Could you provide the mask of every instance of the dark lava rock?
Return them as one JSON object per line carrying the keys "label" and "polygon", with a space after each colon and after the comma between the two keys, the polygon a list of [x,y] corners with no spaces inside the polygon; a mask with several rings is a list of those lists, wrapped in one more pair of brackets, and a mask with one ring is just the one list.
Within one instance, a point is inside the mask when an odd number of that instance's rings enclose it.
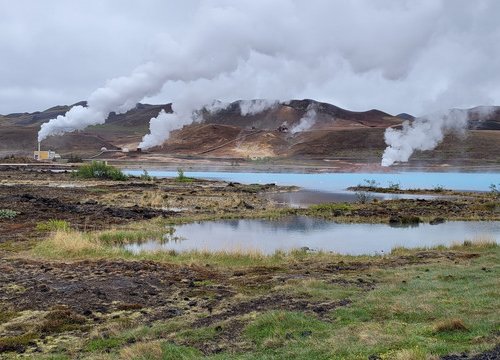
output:
{"label": "dark lava rock", "polygon": [[182,310],[174,308],[168,308],[170,309],[166,309],[164,313],[166,319],[167,318],[179,316],[183,314]]}
{"label": "dark lava rock", "polygon": [[437,217],[435,218],[428,223],[431,225],[436,225],[444,223],[446,220],[443,218],[441,217]]}
{"label": "dark lava rock", "polygon": [[401,222],[401,218],[398,216],[391,216],[389,219],[389,224],[400,224]]}
{"label": "dark lava rock", "polygon": [[418,216],[391,216],[389,220],[389,224],[394,225],[409,225],[418,224],[422,221],[421,220]]}
{"label": "dark lava rock", "polygon": [[488,351],[475,355],[472,356],[465,353],[449,355],[446,355],[440,358],[443,360],[465,360],[463,359],[470,360],[496,360],[500,359],[500,345],[497,345],[496,347]]}
{"label": "dark lava rock", "polygon": [[243,205],[245,209],[255,209],[255,206],[249,203],[245,202],[243,202]]}

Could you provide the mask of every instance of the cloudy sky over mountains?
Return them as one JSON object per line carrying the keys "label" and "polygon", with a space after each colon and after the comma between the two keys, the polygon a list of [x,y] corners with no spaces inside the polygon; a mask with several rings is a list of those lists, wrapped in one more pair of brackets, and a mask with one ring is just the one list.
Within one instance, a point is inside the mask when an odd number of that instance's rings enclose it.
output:
{"label": "cloudy sky over mountains", "polygon": [[377,108],[394,114],[405,111],[418,115],[445,108],[500,104],[500,0],[432,0],[413,1],[395,0],[322,1],[264,0],[163,1],[159,0],[125,1],[0,0],[0,113],[41,110],[59,104],[69,104],[86,99],[113,78],[126,77],[140,69],[149,69],[148,79],[125,85],[133,87],[131,101],[163,103],[173,101],[182,103],[192,98],[197,99],[192,105],[213,99],[228,101],[244,98],[268,98],[273,99],[312,98],[355,110]]}

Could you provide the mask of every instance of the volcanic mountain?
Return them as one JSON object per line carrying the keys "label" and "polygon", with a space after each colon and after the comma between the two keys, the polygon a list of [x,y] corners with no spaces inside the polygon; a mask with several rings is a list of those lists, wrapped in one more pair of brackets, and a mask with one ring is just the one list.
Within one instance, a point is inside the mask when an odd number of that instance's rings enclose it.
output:
{"label": "volcanic mountain", "polygon": [[[216,111],[203,110],[203,120],[173,132],[168,140],[161,146],[150,149],[150,153],[160,155],[220,158],[254,158],[349,159],[378,162],[385,146],[384,133],[387,127],[400,127],[403,121],[413,121],[414,117],[405,113],[394,116],[376,109],[360,112],[349,111],[331,104],[306,99],[277,103],[259,112],[242,115],[239,101],[233,102],[224,109]],[[50,137],[41,144],[44,149],[49,148],[64,155],[75,154],[86,157],[98,154],[103,146],[109,150],[125,148],[135,149],[147,131],[150,118],[155,117],[161,109],[171,113],[171,104],[156,105],[138,104],[135,108],[123,114],[111,113],[105,124],[87,128],[83,131]],[[486,163],[500,163],[500,106],[483,119],[479,115],[481,108],[462,110],[469,112],[469,131],[464,135],[449,135],[435,151],[417,154],[416,160],[439,161],[482,159]],[[66,112],[73,106],[86,104],[81,102],[70,106],[56,106],[41,112],[0,115],[0,155],[19,154],[29,155],[36,146],[36,136],[41,124]],[[300,127],[300,131],[295,131],[310,111],[314,112],[313,120]],[[115,153],[114,157],[131,156]]]}

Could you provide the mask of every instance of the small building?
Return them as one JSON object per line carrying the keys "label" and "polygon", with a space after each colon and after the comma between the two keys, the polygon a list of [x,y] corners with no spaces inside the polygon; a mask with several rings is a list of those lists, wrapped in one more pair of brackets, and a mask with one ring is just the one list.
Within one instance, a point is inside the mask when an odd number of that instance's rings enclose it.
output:
{"label": "small building", "polygon": [[55,152],[50,150],[46,151],[37,150],[39,151],[34,151],[34,159],[40,161],[45,160],[49,160],[60,159],[61,157],[60,155]]}
{"label": "small building", "polygon": [[283,125],[280,126],[275,130],[281,133],[288,133],[289,130],[288,127],[287,127]]}

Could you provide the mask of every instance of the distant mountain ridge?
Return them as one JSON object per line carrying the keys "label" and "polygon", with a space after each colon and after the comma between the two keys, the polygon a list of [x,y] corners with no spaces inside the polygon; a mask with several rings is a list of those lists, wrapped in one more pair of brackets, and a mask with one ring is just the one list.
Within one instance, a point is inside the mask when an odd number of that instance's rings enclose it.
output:
{"label": "distant mountain ridge", "polygon": [[[308,99],[276,103],[255,114],[242,115],[240,108],[242,101],[235,101],[225,108],[218,111],[202,110],[204,120],[200,123],[194,123],[172,133],[170,139],[161,146],[151,149],[155,153],[181,154],[228,157],[316,157],[348,156],[352,153],[369,154],[374,157],[379,156],[385,147],[384,132],[387,127],[400,127],[403,121],[411,121],[415,118],[411,114],[402,113],[395,116],[376,109],[359,112],[347,110],[331,104]],[[172,104],[159,104],[155,105],[138,103],[135,108],[123,114],[111,113],[105,124],[90,127],[80,132],[50,137],[43,142],[43,147],[54,149],[62,153],[71,153],[94,154],[102,147],[113,149],[124,147],[134,149],[149,130],[149,119],[157,116],[160,110],[172,112]],[[77,105],[86,106],[86,102],[82,101],[69,106],[62,105],[31,113],[17,113],[0,116],[0,155],[12,152],[29,152],[36,147],[36,136],[41,124],[59,115],[63,115],[72,107]],[[469,112],[470,119],[469,130],[500,130],[500,107],[496,107],[486,118],[480,117],[484,109],[478,107],[462,110]],[[302,132],[291,135],[291,131],[312,108],[316,112],[315,120]],[[494,143],[489,152],[500,151]]]}

